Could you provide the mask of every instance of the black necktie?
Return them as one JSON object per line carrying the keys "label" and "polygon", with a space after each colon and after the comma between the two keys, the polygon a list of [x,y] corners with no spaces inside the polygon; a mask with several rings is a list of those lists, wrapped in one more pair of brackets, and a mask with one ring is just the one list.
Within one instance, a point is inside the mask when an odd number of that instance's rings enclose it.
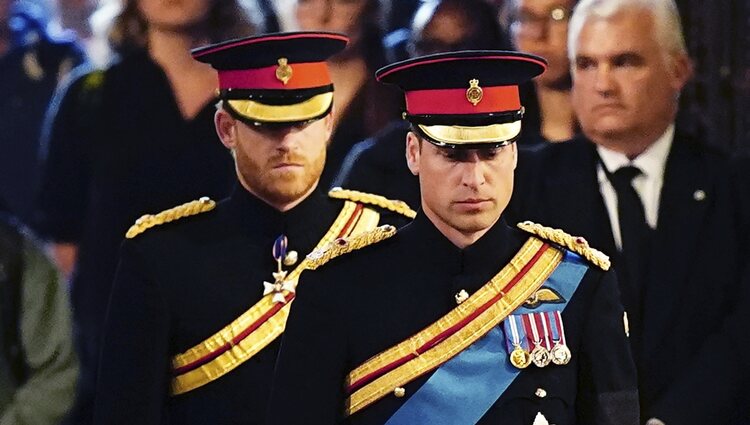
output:
{"label": "black necktie", "polygon": [[642,299],[643,280],[645,276],[649,255],[651,230],[646,222],[643,204],[632,184],[633,179],[643,173],[635,166],[625,166],[608,175],[610,181],[617,195],[617,207],[622,246],[621,253],[621,260],[618,274],[623,277],[621,284],[623,301],[631,319],[636,325],[640,324],[640,314]]}

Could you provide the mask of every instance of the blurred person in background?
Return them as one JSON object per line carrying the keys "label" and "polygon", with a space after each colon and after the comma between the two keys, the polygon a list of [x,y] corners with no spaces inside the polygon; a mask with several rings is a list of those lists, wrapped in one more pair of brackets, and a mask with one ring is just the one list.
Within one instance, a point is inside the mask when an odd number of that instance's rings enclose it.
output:
{"label": "blurred person in background", "polygon": [[98,0],[54,0],[54,5],[52,5],[56,18],[52,24],[58,26],[60,30],[67,30],[75,32],[76,36],[85,40],[91,38],[93,34],[89,19],[92,14],[98,9]]}
{"label": "blurred person in background", "polygon": [[567,53],[567,39],[569,18],[576,1],[572,0],[506,0],[501,10],[500,19],[510,35],[514,46],[520,51],[536,54],[547,59],[549,66],[545,73],[523,88],[522,97],[525,101],[527,115],[524,136],[531,143],[550,141],[554,142],[570,140],[576,133],[578,128],[570,98],[571,92],[570,64]]}
{"label": "blurred person in background", "polygon": [[100,343],[100,334],[116,265],[119,244],[130,224],[144,213],[158,211],[202,196],[225,197],[233,185],[232,158],[214,139],[213,119],[218,83],[216,70],[191,58],[190,49],[199,45],[254,33],[256,29],[248,11],[235,0],[189,0],[174,2],[155,0],[134,0],[125,2],[111,29],[110,40],[119,60],[104,71],[82,72],[54,100],[45,134],[45,171],[34,219],[42,236],[51,241],[54,256],[63,271],[72,275],[71,295],[74,314],[76,344],[82,368],[75,414],[76,423],[90,423]]}
{"label": "blurred person in background", "polygon": [[296,23],[302,31],[327,31],[341,33],[349,37],[351,41],[345,50],[329,60],[330,73],[336,89],[333,116],[334,133],[327,152],[326,165],[321,178],[321,187],[328,188],[337,174],[347,154],[355,143],[372,135],[381,129],[388,123],[399,117],[401,97],[396,90],[377,84],[374,78],[374,71],[385,64],[385,55],[382,42],[383,33],[380,24],[380,0],[298,0],[295,9]]}
{"label": "blurred person in background", "polygon": [[[507,47],[508,43],[496,19],[497,11],[495,7],[485,0],[442,0],[423,3],[414,16],[409,40],[406,49],[412,57],[458,50],[487,50]],[[405,147],[409,124],[406,120],[397,119],[391,122],[385,129],[374,136],[356,144],[346,158],[333,185],[381,194],[390,198],[403,200],[413,207],[418,206],[420,198],[418,181],[406,166]]]}
{"label": "blurred person in background", "polygon": [[73,348],[69,300],[63,282],[53,264],[44,254],[41,247],[20,224],[4,211],[0,214],[0,425],[57,425],[73,404],[78,367]]}
{"label": "blurred person in background", "polygon": [[12,213],[23,221],[29,221],[33,200],[33,193],[38,181],[39,167],[39,140],[45,112],[59,82],[68,75],[72,68],[84,61],[84,54],[72,37],[55,37],[47,31],[46,18],[42,9],[39,5],[26,1],[0,0],[0,100],[0,198],[4,199]]}
{"label": "blurred person in background", "polygon": [[572,65],[572,102],[584,135],[565,143],[547,144],[518,162],[517,185],[508,215],[515,220],[537,220],[574,232],[613,257],[630,331],[630,343],[638,372],[642,423],[676,425],[731,423],[742,388],[735,384],[746,355],[735,332],[727,332],[741,292],[740,277],[746,262],[737,205],[750,194],[734,190],[732,163],[723,151],[690,137],[676,121],[680,93],[692,75],[677,8],[672,0],[580,0],[570,20],[568,52]]}

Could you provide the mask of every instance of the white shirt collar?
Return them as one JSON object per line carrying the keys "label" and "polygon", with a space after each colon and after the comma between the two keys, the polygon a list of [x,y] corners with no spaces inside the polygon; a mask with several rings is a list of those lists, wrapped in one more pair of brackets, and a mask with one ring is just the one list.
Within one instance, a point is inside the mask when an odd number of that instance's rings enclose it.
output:
{"label": "white shirt collar", "polygon": [[662,179],[665,168],[667,157],[671,147],[674,137],[675,128],[674,124],[670,124],[662,135],[650,146],[641,154],[631,161],[627,156],[619,152],[597,145],[597,151],[605,167],[612,173],[623,166],[631,165],[638,167],[646,178],[653,178]]}

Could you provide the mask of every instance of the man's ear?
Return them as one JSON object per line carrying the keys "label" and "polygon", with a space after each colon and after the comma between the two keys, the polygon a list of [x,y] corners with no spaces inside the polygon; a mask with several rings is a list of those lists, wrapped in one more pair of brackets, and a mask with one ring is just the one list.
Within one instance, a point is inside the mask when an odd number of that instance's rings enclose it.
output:
{"label": "man's ear", "polygon": [[678,92],[680,92],[692,77],[694,73],[694,67],[690,58],[684,54],[675,54],[671,59],[671,65],[670,74],[672,87]]}
{"label": "man's ear", "polygon": [[236,119],[223,109],[218,109],[215,114],[214,118],[215,128],[218,135],[223,145],[230,150],[236,148],[237,138],[237,127],[238,123]]}
{"label": "man's ear", "polygon": [[511,144],[511,146],[513,150],[513,170],[516,170],[518,161],[518,153],[517,142],[516,144],[515,142]]}
{"label": "man's ear", "polygon": [[416,176],[419,175],[419,167],[421,156],[421,141],[419,137],[411,131],[407,133],[406,140],[406,149],[405,154],[408,167],[412,174]]}

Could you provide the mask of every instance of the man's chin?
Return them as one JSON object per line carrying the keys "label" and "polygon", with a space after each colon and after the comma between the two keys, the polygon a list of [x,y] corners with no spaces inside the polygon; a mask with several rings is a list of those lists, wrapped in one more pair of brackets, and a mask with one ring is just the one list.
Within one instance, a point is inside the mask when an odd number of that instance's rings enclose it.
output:
{"label": "man's chin", "polygon": [[474,233],[483,231],[489,229],[498,220],[486,214],[462,217],[455,220],[452,226],[462,233]]}

